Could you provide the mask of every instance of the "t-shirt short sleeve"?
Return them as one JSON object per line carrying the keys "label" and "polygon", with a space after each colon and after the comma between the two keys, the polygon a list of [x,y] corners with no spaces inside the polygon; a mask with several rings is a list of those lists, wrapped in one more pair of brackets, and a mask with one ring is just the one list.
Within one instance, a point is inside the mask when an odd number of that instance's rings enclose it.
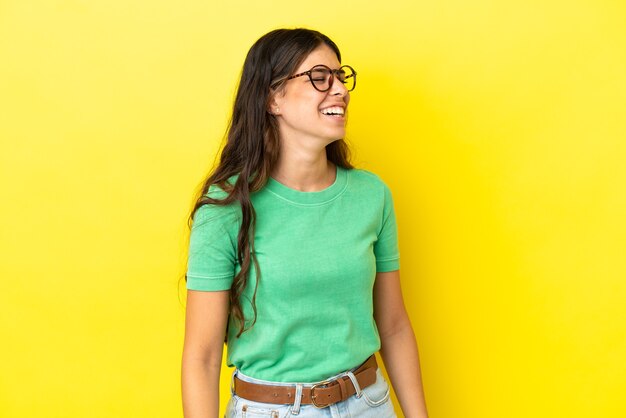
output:
{"label": "t-shirt short sleeve", "polygon": [[190,236],[187,269],[187,289],[193,290],[212,291],[229,290],[235,274],[236,254],[236,248],[230,236],[227,232],[228,228],[225,223],[231,219],[229,207],[206,204],[195,210]]}
{"label": "t-shirt short sleeve", "polygon": [[397,227],[394,206],[391,191],[387,185],[383,183],[384,195],[384,202],[382,218],[382,223],[378,233],[378,237],[374,244],[374,252],[376,259],[376,272],[383,272],[392,271],[400,269]]}

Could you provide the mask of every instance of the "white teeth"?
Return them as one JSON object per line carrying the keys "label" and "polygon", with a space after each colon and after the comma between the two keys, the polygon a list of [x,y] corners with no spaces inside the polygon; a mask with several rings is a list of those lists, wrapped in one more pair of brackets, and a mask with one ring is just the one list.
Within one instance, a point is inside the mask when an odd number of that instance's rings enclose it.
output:
{"label": "white teeth", "polygon": [[330,114],[337,114],[344,115],[344,109],[340,107],[336,106],[338,107],[332,107],[326,108],[321,110],[322,113],[327,115]]}

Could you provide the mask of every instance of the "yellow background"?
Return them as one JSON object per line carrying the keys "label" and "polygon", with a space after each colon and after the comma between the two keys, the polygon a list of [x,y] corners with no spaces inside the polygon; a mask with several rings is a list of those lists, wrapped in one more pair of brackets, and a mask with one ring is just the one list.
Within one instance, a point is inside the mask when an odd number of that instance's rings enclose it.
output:
{"label": "yellow background", "polygon": [[[181,417],[180,368],[184,319],[184,287],[179,282],[186,258],[186,219],[194,191],[210,167],[224,131],[245,52],[259,36],[274,28],[303,26],[320,30],[337,42],[347,62],[359,71],[359,83],[352,96],[348,137],[358,166],[378,173],[392,188],[398,218],[403,288],[420,349],[426,395],[431,418],[616,418],[626,416],[626,166],[626,7],[622,1],[571,1],[311,2],[91,0],[37,1],[0,1],[0,235],[0,417]],[[223,373],[222,397],[226,401],[229,373]]]}

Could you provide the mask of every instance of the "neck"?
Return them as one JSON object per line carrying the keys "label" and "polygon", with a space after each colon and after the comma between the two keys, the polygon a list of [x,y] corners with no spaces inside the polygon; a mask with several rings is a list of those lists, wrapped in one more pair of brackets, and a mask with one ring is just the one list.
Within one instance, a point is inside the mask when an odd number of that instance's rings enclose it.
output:
{"label": "neck", "polygon": [[336,168],[335,164],[327,160],[325,154],[316,159],[307,161],[303,159],[280,159],[272,171],[271,177],[287,187],[304,192],[313,192],[323,190],[332,185],[336,178]]}

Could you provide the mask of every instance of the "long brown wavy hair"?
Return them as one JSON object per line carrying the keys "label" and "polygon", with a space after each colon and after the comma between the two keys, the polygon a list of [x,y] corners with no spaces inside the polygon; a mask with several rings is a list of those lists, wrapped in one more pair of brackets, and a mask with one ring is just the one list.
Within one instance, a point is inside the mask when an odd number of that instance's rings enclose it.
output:
{"label": "long brown wavy hair", "polygon": [[[263,188],[271,174],[280,153],[279,126],[275,116],[268,111],[272,93],[282,92],[286,78],[291,75],[314,49],[323,44],[329,45],[341,63],[341,54],[336,44],[329,38],[318,31],[302,28],[290,29],[276,29],[264,35],[255,42],[246,56],[237,90],[231,117],[229,121],[225,144],[221,152],[219,164],[204,182],[188,219],[190,229],[195,212],[205,204],[227,205],[237,201],[241,208],[242,219],[237,241],[237,259],[242,269],[234,278],[230,291],[230,313],[239,323],[238,337],[253,326],[256,321],[256,293],[260,276],[260,269],[254,250],[256,213],[250,199],[250,194]],[[327,159],[337,165],[349,169],[353,168],[349,161],[351,151],[343,138],[326,145]],[[240,299],[248,283],[251,262],[254,262],[257,278],[252,300],[254,318],[247,328]],[[229,195],[223,199],[214,199],[207,196],[209,188],[214,183]],[[239,174],[234,186],[226,181],[235,174]]]}

